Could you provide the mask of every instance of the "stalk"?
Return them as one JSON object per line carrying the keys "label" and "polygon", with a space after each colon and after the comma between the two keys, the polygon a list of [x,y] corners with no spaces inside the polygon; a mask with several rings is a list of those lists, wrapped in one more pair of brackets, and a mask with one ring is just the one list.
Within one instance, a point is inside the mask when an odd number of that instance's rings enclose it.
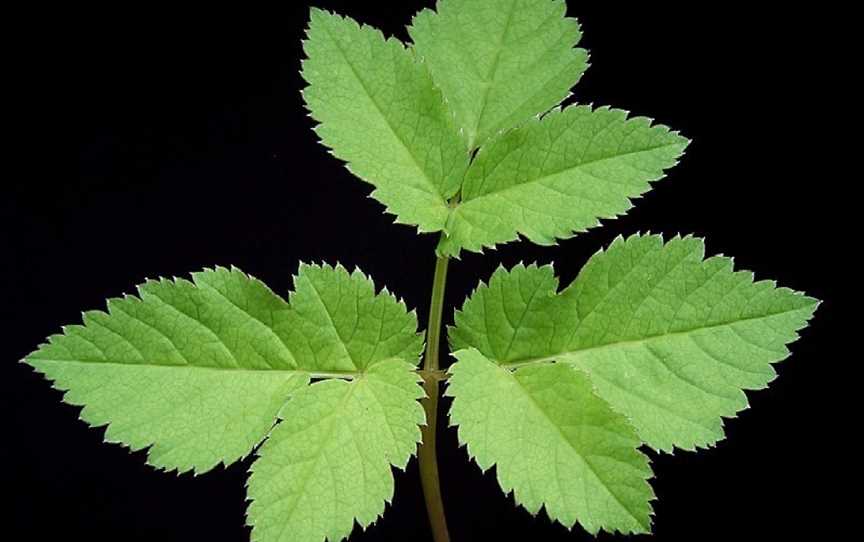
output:
{"label": "stalk", "polygon": [[436,435],[440,374],[439,365],[439,354],[443,305],[449,259],[445,256],[438,256],[436,263],[427,330],[427,344],[423,367],[421,373],[426,397],[422,402],[427,422],[422,428],[422,441],[418,451],[419,466],[422,486],[428,515],[434,542],[449,542],[449,537],[440,486],[436,449]]}

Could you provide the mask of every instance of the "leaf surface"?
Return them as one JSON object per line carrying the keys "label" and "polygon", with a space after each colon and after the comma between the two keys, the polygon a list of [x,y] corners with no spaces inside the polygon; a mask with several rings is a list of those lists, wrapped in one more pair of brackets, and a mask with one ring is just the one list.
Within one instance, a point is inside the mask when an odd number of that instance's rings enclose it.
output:
{"label": "leaf surface", "polygon": [[481,285],[458,313],[448,335],[454,349],[473,347],[502,366],[517,367],[553,361],[574,366],[588,373],[599,395],[630,419],[642,439],[655,449],[671,451],[674,446],[686,449],[709,446],[723,438],[722,417],[732,417],[748,405],[744,391],[764,388],[776,376],[771,364],[788,357],[787,344],[795,340],[817,307],[818,301],[768,281],[754,282],[752,272],[733,271],[731,259],[723,257],[704,258],[704,242],[691,237],[675,238],[665,244],[657,235],[636,235],[627,239],[617,238],[608,249],[593,256],[574,282],[559,294],[552,267],[518,266],[510,271],[497,270],[487,285]]}
{"label": "leaf surface", "polygon": [[396,360],[386,360],[371,364],[360,378],[353,381],[329,380],[313,384],[291,398],[281,414],[282,419],[259,451],[249,480],[248,494],[251,501],[247,515],[253,527],[252,540],[264,542],[321,542],[325,537],[334,542],[350,535],[355,519],[364,529],[384,512],[385,502],[391,502],[394,487],[391,465],[404,469],[420,438],[419,424],[424,423],[424,411],[417,401],[424,394],[412,364]]}
{"label": "leaf surface", "polygon": [[646,480],[652,475],[647,458],[637,450],[641,442],[627,420],[593,392],[588,376],[568,365],[546,363],[512,370],[492,362],[474,348],[455,352],[458,361],[450,369],[451,375],[446,394],[453,397],[450,419],[457,425],[460,442],[467,445],[469,453],[484,471],[496,464],[498,481],[506,494],[513,490],[516,502],[535,515],[543,505],[550,517],[571,528],[577,520],[587,531],[595,534],[600,530],[640,533],[650,531],[650,501],[655,497]]}
{"label": "leaf surface", "polygon": [[427,70],[402,43],[395,39],[385,39],[379,31],[346,18],[313,8],[305,48],[307,58],[303,63],[302,75],[309,85],[303,92],[304,100],[314,119],[320,123],[315,129],[324,144],[331,148],[335,156],[345,161],[351,172],[375,187],[372,196],[386,206],[388,211],[396,215],[398,222],[417,225],[421,232],[442,230],[448,214],[446,200],[457,192],[468,163],[468,155],[443,101]]}
{"label": "leaf surface", "polygon": [[342,266],[315,265],[301,264],[299,273],[294,280],[294,290],[288,295],[292,310],[290,322],[286,329],[292,350],[301,366],[312,371],[358,373],[363,371],[374,362],[394,358],[416,363],[423,346],[423,337],[417,333],[417,319],[414,311],[408,312],[403,301],[398,301],[385,288],[376,296],[374,283],[359,270],[350,273]]}
{"label": "leaf surface", "polygon": [[108,310],[84,312],[83,325],[68,326],[24,360],[66,392],[65,402],[84,407],[80,417],[93,426],[106,426],[106,439],[137,450],[149,447],[148,462],[159,468],[205,472],[221,462],[228,464],[248,454],[266,435],[289,396],[305,386],[311,378],[356,377],[375,362],[393,358],[416,362],[423,342],[416,332],[416,317],[385,291],[376,295],[372,283],[358,271],[349,274],[343,267],[302,266],[297,278],[291,306],[260,282],[235,269],[218,268],[193,274],[193,282],[184,279],[149,281],[138,288],[138,295],[108,300]]}
{"label": "leaf surface", "polygon": [[521,235],[538,244],[549,245],[599,224],[600,219],[613,218],[632,208],[631,200],[650,190],[650,183],[661,178],[665,170],[675,165],[689,141],[662,125],[652,125],[649,119],[642,117],[627,118],[625,111],[606,108],[593,109],[587,106],[571,106],[562,111],[557,110],[503,135],[480,150],[466,175],[459,205],[452,210],[439,249],[444,254],[458,255],[460,248],[474,251],[515,240]]}
{"label": "leaf surface", "polygon": [[574,48],[581,38],[581,32],[575,19],[565,17],[566,5],[561,1],[539,0],[438,0],[436,11],[425,10],[416,15],[409,30],[417,51],[428,65],[436,83],[442,90],[471,150],[479,147],[500,132],[518,125],[535,115],[549,110],[566,97],[589,65],[586,50]]}

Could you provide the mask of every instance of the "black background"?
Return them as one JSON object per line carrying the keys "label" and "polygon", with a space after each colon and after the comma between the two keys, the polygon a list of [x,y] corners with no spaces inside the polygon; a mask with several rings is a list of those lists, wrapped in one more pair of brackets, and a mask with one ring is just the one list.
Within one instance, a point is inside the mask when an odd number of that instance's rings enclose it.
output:
{"label": "black background", "polygon": [[[281,8],[155,9],[144,3],[134,10],[53,12],[22,41],[34,60],[23,60],[17,83],[26,90],[14,113],[27,123],[15,134],[27,169],[4,178],[0,200],[3,314],[0,478],[5,496],[0,539],[19,532],[32,539],[247,540],[243,483],[250,460],[197,477],[160,474],[144,464],[144,455],[102,443],[102,431],[87,428],[49,385],[18,361],[64,323],[78,323],[81,309],[103,308],[103,299],[130,291],[147,277],[180,275],[212,265],[236,265],[285,294],[300,260],[359,266],[417,309],[424,327],[432,275],[435,238],[395,224],[362,184],[318,144],[300,97],[300,41],[308,14],[306,2],[283,2]],[[625,217],[548,249],[514,242],[484,256],[469,254],[452,266],[446,301],[452,308],[499,264],[554,261],[563,283],[571,281],[587,258],[618,235],[637,232],[690,233],[706,237],[709,252],[736,256],[736,266],[826,300],[768,391],[750,394],[751,408],[727,424],[728,438],[710,451],[651,456],[655,472],[655,540],[823,535],[853,519],[840,511],[840,467],[857,453],[838,436],[839,417],[831,393],[841,360],[830,348],[829,331],[836,323],[833,236],[840,223],[830,163],[832,136],[822,125],[832,114],[819,71],[821,12],[725,5],[723,10],[700,5],[591,6],[571,0],[569,13],[580,18],[593,64],[570,100],[620,107],[675,127],[694,140],[683,162]],[[500,492],[493,471],[482,474],[457,444],[454,429],[440,428],[439,458],[453,540],[590,540],[577,526],[572,533],[541,515],[532,517]],[[430,540],[414,461],[396,476],[396,497],[382,521],[352,540]],[[359,3],[318,1],[316,5],[333,9],[407,40],[404,25],[416,10],[433,2]]]}

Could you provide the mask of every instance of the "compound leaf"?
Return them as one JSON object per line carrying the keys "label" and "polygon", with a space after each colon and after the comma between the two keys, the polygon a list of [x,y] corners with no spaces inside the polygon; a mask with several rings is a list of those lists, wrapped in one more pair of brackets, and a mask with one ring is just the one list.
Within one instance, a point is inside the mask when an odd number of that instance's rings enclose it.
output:
{"label": "compound leaf", "polygon": [[771,364],[788,357],[787,344],[795,340],[817,307],[818,301],[768,281],[754,282],[752,272],[733,271],[731,259],[723,257],[704,258],[704,242],[691,237],[675,238],[665,244],[657,235],[636,235],[627,239],[617,238],[608,249],[593,256],[574,282],[559,294],[551,267],[518,266],[510,271],[497,270],[487,285],[481,285],[458,313],[449,338],[454,348],[475,347],[493,361],[509,368],[553,361],[577,367],[589,375],[599,395],[630,419],[642,439],[656,449],[671,451],[674,446],[686,449],[709,446],[723,438],[722,417],[732,417],[748,404],[743,390],[763,389],[776,376]]}
{"label": "compound leaf", "polygon": [[440,93],[435,87],[427,70],[402,43],[395,39],[385,39],[379,31],[346,18],[313,8],[307,38],[304,45],[307,58],[303,63],[303,76],[309,85],[303,92],[304,99],[314,119],[319,122],[316,132],[337,157],[345,161],[351,172],[375,187],[372,196],[385,205],[397,218],[397,222],[417,225],[420,232],[442,230],[448,215],[447,199],[457,192],[468,162],[468,156]]}
{"label": "compound leaf", "polygon": [[570,528],[576,521],[593,534],[600,530],[640,533],[650,531],[651,500],[655,497],[646,480],[652,475],[647,457],[637,450],[641,443],[629,422],[592,391],[591,383],[584,373],[568,365],[547,363],[512,370],[489,360],[474,348],[455,352],[458,362],[452,366],[446,394],[453,397],[450,419],[458,428],[459,438],[483,471],[496,464],[498,480],[505,493],[513,491],[515,500],[535,515],[543,505],[549,516]]}
{"label": "compound leaf", "polygon": [[517,239],[520,234],[537,244],[549,245],[599,224],[599,219],[616,217],[632,207],[631,199],[650,190],[650,183],[662,177],[664,170],[673,166],[688,144],[686,139],[662,125],[652,125],[649,119],[642,117],[628,118],[624,111],[606,108],[593,109],[587,106],[571,106],[562,111],[557,110],[503,135],[480,150],[466,175],[459,205],[452,210],[439,249],[442,253],[456,255],[461,248],[477,251]]}
{"label": "compound leaf", "polygon": [[533,0],[438,0],[436,11],[424,10],[415,17],[409,30],[416,49],[428,65],[436,83],[442,90],[465,137],[468,147],[473,150],[497,134],[553,107],[566,97],[588,66],[588,55],[585,49],[574,49],[582,36],[576,19],[565,18],[566,5],[563,1]]}
{"label": "compound leaf", "polygon": [[391,464],[404,469],[420,438],[419,424],[425,423],[423,409],[416,400],[424,396],[412,364],[396,360],[387,360],[370,364],[362,375],[353,381],[329,380],[313,384],[291,398],[280,416],[284,419],[273,431],[258,453],[248,485],[249,505],[248,517],[253,527],[252,540],[264,542],[321,542],[325,537],[332,542],[340,541],[351,533],[355,519],[364,528],[377,519],[393,496],[393,480]]}
{"label": "compound leaf", "polygon": [[301,266],[292,307],[257,280],[235,269],[218,268],[193,274],[193,282],[185,279],[149,281],[138,288],[138,295],[108,300],[108,310],[84,312],[83,325],[68,326],[24,360],[66,392],[65,402],[84,407],[80,417],[93,426],[107,426],[105,439],[137,450],[149,447],[148,462],[159,468],[204,472],[222,462],[228,464],[248,454],[267,434],[288,397],[314,378],[356,376],[373,363],[390,357],[415,362],[422,347],[422,339],[416,332],[416,316],[385,292],[376,295],[372,283],[358,271],[350,274],[343,268]]}

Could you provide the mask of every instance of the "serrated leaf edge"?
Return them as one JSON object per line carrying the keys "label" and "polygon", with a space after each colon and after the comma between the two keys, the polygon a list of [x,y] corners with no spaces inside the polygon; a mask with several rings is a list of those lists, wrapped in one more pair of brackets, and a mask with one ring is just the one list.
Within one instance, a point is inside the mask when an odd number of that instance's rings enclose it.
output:
{"label": "serrated leaf edge", "polygon": [[[720,253],[705,257],[705,238],[691,234],[675,233],[669,240],[664,239],[664,233],[638,232],[625,237],[621,234],[617,235],[607,247],[600,247],[587,261],[605,253],[616,244],[629,242],[633,238],[655,237],[664,246],[672,241],[693,239],[700,242],[702,246],[702,262],[720,258],[728,261],[730,272],[747,274],[752,284],[765,283],[794,296],[808,298],[814,302],[813,307],[803,325],[793,332],[794,338],[786,343],[787,347],[801,337],[801,332],[808,327],[822,301],[804,293],[790,288],[777,286],[777,281],[772,279],[756,280],[753,272],[741,269],[735,270],[734,257]],[[763,387],[759,388],[741,390],[747,400],[744,406],[730,415],[720,415],[720,422],[722,435],[714,441],[699,443],[692,447],[684,447],[674,444],[670,447],[656,447],[643,443],[654,451],[674,456],[676,451],[693,452],[715,448],[725,440],[725,426],[727,421],[738,418],[740,413],[750,409],[749,392],[756,392],[767,388],[769,383],[777,378],[776,373]],[[454,311],[454,322],[457,315],[462,314],[466,304],[480,289],[489,288],[489,282],[499,272],[510,272],[518,268],[528,269],[549,267],[554,270],[554,262],[541,265],[534,263],[526,265],[520,262],[509,269],[500,264],[486,282],[480,281],[466,299],[462,306]],[[567,364],[567,362],[559,362],[555,359],[564,353],[553,355],[522,362],[514,362],[500,365],[512,371],[524,366],[542,363],[558,363]],[[560,295],[578,280],[578,276],[561,290],[559,277],[554,275],[558,289],[553,294]],[[790,357],[791,349],[786,355],[771,363],[772,367]],[[448,343],[452,350],[453,345],[450,341],[450,332],[456,325],[447,325]],[[623,343],[619,342],[594,348],[610,347]],[[795,309],[776,314],[801,311],[810,309]],[[631,417],[621,413],[628,421],[632,425]],[[586,373],[592,383],[592,388],[596,389],[590,374]],[[674,334],[659,335],[665,336]]]}

